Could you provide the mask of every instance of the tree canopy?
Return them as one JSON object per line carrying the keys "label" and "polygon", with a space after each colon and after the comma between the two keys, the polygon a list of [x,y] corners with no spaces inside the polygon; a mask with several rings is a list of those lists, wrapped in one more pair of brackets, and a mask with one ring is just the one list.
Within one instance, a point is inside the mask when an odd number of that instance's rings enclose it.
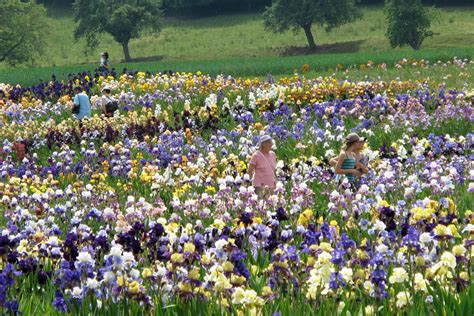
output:
{"label": "tree canopy", "polygon": [[253,9],[263,7],[267,5],[271,4],[271,0],[164,0],[163,5],[164,9],[171,9],[175,12],[179,13],[185,12],[191,10],[197,10],[201,13],[208,13],[238,11]]}
{"label": "tree canopy", "polygon": [[44,45],[44,38],[48,31],[48,25],[46,17],[46,11],[43,6],[31,0],[0,0],[0,62],[6,62],[12,65],[33,60],[38,53],[42,52]]}
{"label": "tree canopy", "polygon": [[129,42],[131,39],[139,37],[141,32],[146,28],[151,28],[158,32],[160,28],[160,20],[162,16],[162,12],[161,8],[162,4],[160,0],[97,0],[93,1],[85,0],[76,0],[74,3],[74,17],[78,24],[75,33],[75,38],[85,38],[89,47],[94,47],[98,45],[99,41],[98,35],[101,33],[109,33],[116,41],[122,45],[125,61],[130,61]]}
{"label": "tree canopy", "polygon": [[430,31],[431,21],[429,16],[428,9],[424,7],[420,0],[387,0],[386,3],[385,11],[388,23],[387,35],[392,46],[392,47],[409,45],[414,49],[419,49],[425,38],[434,34]]}
{"label": "tree canopy", "polygon": [[267,8],[263,15],[265,27],[269,30],[275,32],[282,32],[291,29],[297,32],[302,28],[305,32],[306,37],[310,48],[315,48],[316,44],[312,33],[311,26],[316,23],[324,27],[328,31],[336,27],[354,20],[360,16],[360,12],[356,6],[356,0],[274,0],[271,6]]}

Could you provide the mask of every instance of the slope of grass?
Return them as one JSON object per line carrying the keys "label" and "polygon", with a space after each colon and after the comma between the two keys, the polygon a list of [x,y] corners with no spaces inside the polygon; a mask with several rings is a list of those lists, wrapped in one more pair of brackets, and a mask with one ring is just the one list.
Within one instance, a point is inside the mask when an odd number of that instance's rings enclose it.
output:
{"label": "slope of grass", "polygon": [[[305,35],[301,32],[296,34],[290,31],[279,34],[273,34],[264,30],[261,13],[252,13],[190,19],[164,18],[162,31],[157,34],[146,32],[141,38],[132,40],[130,44],[130,50],[133,57],[143,60],[203,60],[299,54],[306,45]],[[44,53],[31,66],[58,66],[97,63],[100,51],[108,51],[111,56],[111,61],[116,64],[123,59],[122,47],[108,35],[102,35],[100,46],[85,55],[85,41],[76,42],[73,37],[74,24],[71,11],[63,10],[50,13],[50,33],[45,35],[47,43]],[[364,7],[363,12],[363,19],[347,24],[328,33],[319,26],[312,26],[317,44],[321,45],[321,52],[339,53],[350,52],[380,52],[392,49],[385,36],[386,24],[382,7]],[[453,47],[473,47],[474,39],[474,7],[440,9],[433,24],[433,30],[436,35],[424,41],[423,48],[434,49]]]}

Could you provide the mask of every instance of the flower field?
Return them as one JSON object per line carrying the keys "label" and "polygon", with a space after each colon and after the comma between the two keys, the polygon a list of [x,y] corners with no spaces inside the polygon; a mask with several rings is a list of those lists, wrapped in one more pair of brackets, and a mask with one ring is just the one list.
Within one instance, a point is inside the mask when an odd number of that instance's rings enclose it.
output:
{"label": "flower field", "polygon": [[[474,91],[444,87],[437,78],[419,81],[360,81],[338,80],[333,77],[307,78],[300,74],[281,78],[248,79],[183,73],[150,74],[139,72],[105,77],[83,73],[65,82],[51,82],[27,89],[0,83],[0,243],[0,313],[35,315],[75,314],[88,315],[291,315],[393,315],[472,315],[474,311],[474,215],[473,112]],[[369,160],[370,169],[357,192],[337,189],[329,159],[338,154],[345,136],[352,131],[369,139],[363,153]],[[268,134],[275,139],[278,185],[267,200],[258,199],[246,170],[261,135]],[[72,88],[84,84],[94,106],[99,99],[101,88],[108,84],[120,105],[120,112],[109,118],[99,116],[98,105],[92,110],[95,115],[81,126],[71,115]],[[452,63],[463,74],[474,67],[474,61],[454,59]],[[414,64],[405,60],[397,63],[397,70]],[[418,61],[415,67],[438,67]],[[25,155],[18,149],[23,144]]]}

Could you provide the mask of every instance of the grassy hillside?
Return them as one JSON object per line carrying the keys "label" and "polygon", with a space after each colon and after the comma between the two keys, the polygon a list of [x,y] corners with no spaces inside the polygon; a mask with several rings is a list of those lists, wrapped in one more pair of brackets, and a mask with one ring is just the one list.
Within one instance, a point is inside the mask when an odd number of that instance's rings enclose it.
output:
{"label": "grassy hillside", "polygon": [[[301,48],[306,46],[304,33],[295,34],[289,31],[282,34],[273,34],[264,30],[261,15],[256,13],[220,16],[196,19],[187,19],[165,18],[162,32],[157,34],[149,33],[130,42],[130,50],[133,58],[173,60],[204,60],[243,57],[272,56],[301,53]],[[74,23],[70,12],[66,11],[50,12],[51,32],[46,34],[47,42],[45,53],[31,66],[57,66],[90,63],[96,63],[100,51],[109,51],[113,63],[118,63],[123,57],[121,47],[106,35],[102,36],[101,46],[85,55],[84,41],[75,42],[73,37]],[[368,7],[363,10],[363,19],[343,26],[328,33],[318,26],[313,27],[316,43],[322,45],[321,52],[341,53],[348,52],[380,52],[392,49],[385,37],[386,25],[382,7]],[[441,9],[432,29],[437,34],[425,41],[422,48],[472,47],[474,42],[474,7]]]}
{"label": "grassy hillside", "polygon": [[390,68],[397,61],[403,57],[429,60],[433,62],[439,60],[445,61],[457,57],[474,57],[474,7],[440,9],[438,16],[433,25],[433,31],[437,34],[426,40],[421,51],[414,51],[408,48],[392,50],[385,36],[386,23],[381,7],[368,7],[363,10],[363,18],[327,33],[318,26],[314,26],[315,39],[320,48],[315,54],[305,55],[306,40],[303,33],[286,32],[282,34],[272,34],[264,30],[260,14],[243,14],[191,19],[165,18],[162,32],[158,34],[145,34],[139,39],[133,40],[130,45],[131,55],[138,60],[133,63],[121,64],[122,54],[121,47],[107,35],[102,36],[101,46],[91,52],[85,53],[84,41],[76,42],[73,37],[74,23],[70,11],[49,11],[51,27],[49,34],[45,34],[48,43],[44,52],[35,63],[13,69],[0,64],[0,82],[27,85],[35,84],[42,80],[48,80],[53,73],[63,79],[70,73],[94,69],[97,65],[99,51],[110,51],[112,65],[120,70],[125,67],[136,70],[161,71],[170,69],[176,71],[200,71],[211,74],[225,73],[240,76],[265,76],[270,73],[275,75],[292,73],[294,69],[300,69],[303,64],[309,64],[311,72],[318,73],[329,71],[340,64],[345,66],[362,64],[370,60],[379,63],[385,62]]}

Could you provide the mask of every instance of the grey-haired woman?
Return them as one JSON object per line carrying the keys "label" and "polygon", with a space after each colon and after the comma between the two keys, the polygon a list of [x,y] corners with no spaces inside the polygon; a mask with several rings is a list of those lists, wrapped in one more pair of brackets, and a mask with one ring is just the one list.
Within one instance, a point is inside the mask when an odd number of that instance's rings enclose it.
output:
{"label": "grey-haired woman", "polygon": [[248,173],[253,179],[253,185],[258,195],[261,196],[270,190],[276,188],[276,178],[275,174],[276,166],[276,154],[272,151],[273,141],[271,137],[267,135],[260,137],[259,144],[259,150],[254,153],[249,164]]}

